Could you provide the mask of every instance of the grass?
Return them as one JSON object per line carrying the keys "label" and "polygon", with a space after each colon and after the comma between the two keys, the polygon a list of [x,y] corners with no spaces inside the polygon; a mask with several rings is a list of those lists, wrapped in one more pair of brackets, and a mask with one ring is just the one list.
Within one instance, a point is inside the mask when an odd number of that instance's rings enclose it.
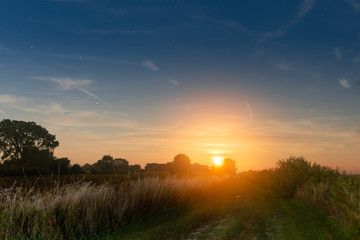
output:
{"label": "grass", "polygon": [[197,205],[201,201],[210,197],[221,196],[224,192],[224,179],[216,178],[184,178],[148,178],[123,182],[120,186],[108,184],[96,185],[89,183],[78,183],[61,186],[45,192],[15,187],[2,189],[0,193],[0,214],[0,235],[7,239],[20,238],[63,239],[76,239],[96,235],[106,230],[111,230],[141,219],[145,219],[165,211],[169,211],[173,209],[187,209]]}
{"label": "grass", "polygon": [[317,208],[325,211],[328,215],[337,220],[345,231],[347,237],[360,239],[360,185],[359,176],[352,176],[344,173],[339,175],[336,180],[331,180],[323,181],[318,183],[308,182],[297,189],[296,198]]}
{"label": "grass", "polygon": [[273,194],[248,182],[248,188],[242,192],[245,194],[237,198],[237,202],[230,213],[219,218],[213,222],[196,234],[191,235],[189,239],[196,239],[200,240],[213,239],[275,239],[279,240],[296,239],[294,240],[311,239],[317,240],[320,239],[334,239],[339,240],[346,239],[342,230],[338,228],[337,223],[333,221],[325,213],[307,205],[297,200],[282,198]]}
{"label": "grass", "polygon": [[[151,177],[141,175],[136,178],[125,175],[88,175],[71,177],[63,175],[63,179],[46,176],[25,179],[27,183],[31,182],[30,186],[16,185],[0,188],[0,236],[4,239],[122,239],[294,239],[359,239],[360,193],[360,178],[307,162],[302,158],[293,158],[280,163],[276,169],[253,172],[245,172],[232,177],[201,177],[169,176]],[[297,174],[300,165],[302,174]],[[39,181],[44,182],[38,187]]]}

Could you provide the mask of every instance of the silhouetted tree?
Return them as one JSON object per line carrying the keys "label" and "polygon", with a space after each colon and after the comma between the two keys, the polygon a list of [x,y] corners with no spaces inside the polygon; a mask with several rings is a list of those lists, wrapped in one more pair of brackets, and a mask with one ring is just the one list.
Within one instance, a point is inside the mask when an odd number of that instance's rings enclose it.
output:
{"label": "silhouetted tree", "polygon": [[205,165],[202,165],[197,163],[193,163],[191,166],[191,173],[197,175],[201,175],[208,174],[210,171],[209,166]]}
{"label": "silhouetted tree", "polygon": [[57,173],[64,174],[69,173],[70,167],[70,160],[68,158],[64,157],[65,158],[55,158],[52,162],[52,171],[53,173]]}
{"label": "silhouetted tree", "polygon": [[26,160],[23,167],[24,167],[24,172],[27,174],[35,174],[39,173],[46,174],[51,173],[52,167],[52,161],[54,161],[54,158],[52,154],[47,149],[43,150],[39,150],[38,148],[31,148],[26,152],[25,157]]}
{"label": "silhouetted tree", "polygon": [[41,151],[46,151],[52,156],[54,148],[60,144],[56,141],[55,136],[50,134],[46,129],[38,125],[34,122],[28,122],[5,119],[0,122],[0,151],[2,154],[1,159],[14,162],[17,168],[20,169],[24,168],[27,161],[33,160],[35,154],[45,153]]}
{"label": "silhouetted tree", "polygon": [[81,167],[83,171],[88,172],[90,172],[93,167],[93,166],[87,163],[85,164]]}
{"label": "silhouetted tree", "polygon": [[236,162],[230,158],[226,158],[223,160],[223,164],[219,166],[212,166],[212,169],[215,174],[219,174],[224,175],[222,174],[228,175],[232,175],[236,173]]}
{"label": "silhouetted tree", "polygon": [[140,172],[141,170],[141,166],[138,164],[134,164],[136,165],[131,165],[130,168],[131,172]]}
{"label": "silhouetted tree", "polygon": [[225,158],[223,164],[223,169],[226,174],[230,174],[232,175],[236,173],[237,167],[236,169],[236,164],[235,160],[233,160],[230,158]]}
{"label": "silhouetted tree", "polygon": [[190,172],[191,164],[190,158],[187,155],[183,154],[179,154],[175,156],[173,161],[172,164],[172,171],[176,173],[188,173]]}
{"label": "silhouetted tree", "polygon": [[83,170],[79,164],[73,164],[75,165],[71,166],[70,171],[71,174],[74,174],[83,173]]}
{"label": "silhouetted tree", "polygon": [[108,155],[104,155],[103,157],[94,164],[89,167],[90,166],[83,166],[83,169],[90,169],[91,174],[92,173],[128,173],[129,169],[129,163],[126,159],[120,158],[116,158],[115,160],[112,156]]}
{"label": "silhouetted tree", "polygon": [[113,171],[117,173],[126,173],[128,172],[130,167],[129,166],[129,162],[125,159],[121,158],[117,158],[115,159],[114,159],[112,163],[113,165]]}
{"label": "silhouetted tree", "polygon": [[145,167],[145,171],[148,172],[155,172],[170,171],[169,162],[168,164],[154,163],[147,163]]}
{"label": "silhouetted tree", "polygon": [[113,163],[113,157],[109,155],[105,155],[101,158],[103,159],[98,160],[95,164],[95,169],[100,172],[105,173],[109,173],[113,172],[113,166],[112,161]]}

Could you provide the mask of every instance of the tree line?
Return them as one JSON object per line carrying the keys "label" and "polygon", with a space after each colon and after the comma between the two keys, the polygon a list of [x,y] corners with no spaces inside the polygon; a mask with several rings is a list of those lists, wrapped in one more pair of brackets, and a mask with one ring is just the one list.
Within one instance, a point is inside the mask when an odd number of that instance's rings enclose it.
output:
{"label": "tree line", "polygon": [[54,149],[60,145],[56,139],[55,135],[50,134],[46,129],[34,122],[29,122],[5,119],[0,122],[0,151],[1,155],[0,168],[0,176],[31,174],[48,174],[52,173],[63,174],[73,174],[86,172],[95,174],[100,173],[128,173],[151,172],[167,172],[173,174],[233,174],[236,172],[235,161],[229,158],[225,159],[223,166],[210,168],[206,165],[202,165],[197,163],[192,164],[189,157],[184,154],[179,154],[175,156],[172,162],[164,163],[147,163],[144,170],[139,164],[131,165],[126,159],[120,158],[114,158],[109,155],[105,155],[99,160],[93,164],[86,164],[82,166],[78,164],[71,164],[71,162],[67,157],[57,158],[54,154]]}

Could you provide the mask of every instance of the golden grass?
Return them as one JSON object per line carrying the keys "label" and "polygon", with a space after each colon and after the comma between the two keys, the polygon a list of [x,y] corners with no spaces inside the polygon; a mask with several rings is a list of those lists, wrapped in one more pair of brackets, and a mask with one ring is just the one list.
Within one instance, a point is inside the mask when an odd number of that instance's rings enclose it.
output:
{"label": "golden grass", "polygon": [[187,177],[162,179],[155,177],[124,182],[119,186],[108,184],[94,185],[90,183],[75,183],[61,186],[45,192],[39,191],[34,188],[27,189],[19,187],[4,188],[0,190],[0,235],[5,239],[24,238],[57,239],[76,239],[98,233],[105,229],[113,229],[139,218],[152,215],[162,210],[189,206],[196,202],[207,200],[222,194],[224,190],[223,179],[214,177],[208,178],[193,178]]}

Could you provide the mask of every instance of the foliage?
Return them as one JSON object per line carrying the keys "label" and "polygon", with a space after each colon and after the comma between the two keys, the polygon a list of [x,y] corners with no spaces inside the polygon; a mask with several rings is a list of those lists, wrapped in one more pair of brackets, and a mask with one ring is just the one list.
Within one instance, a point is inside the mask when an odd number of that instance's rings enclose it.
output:
{"label": "foliage", "polygon": [[187,155],[183,154],[179,154],[174,157],[174,159],[172,162],[164,163],[150,163],[146,164],[145,169],[146,172],[166,172],[174,174],[187,175],[208,175],[209,173],[209,167],[206,165],[202,165],[197,163],[191,164],[191,160],[190,159]]}
{"label": "foliage", "polygon": [[179,154],[175,156],[174,159],[171,164],[171,171],[175,173],[180,173],[185,174],[183,173],[188,173],[190,172],[191,164],[190,158],[187,155],[183,154]]}
{"label": "foliage", "polygon": [[80,165],[78,164],[73,164],[75,165],[71,166],[70,171],[71,174],[77,174],[82,173],[84,172]]}
{"label": "foliage", "polygon": [[329,179],[335,179],[339,174],[338,170],[331,169],[331,168],[321,166],[315,163],[313,164],[307,161],[302,157],[294,157],[294,156],[285,160],[281,160],[277,162],[277,166],[273,172],[272,179],[272,185],[279,194],[285,197],[293,197],[298,187],[304,186],[303,185],[308,182],[317,183]]}
{"label": "foliage", "polygon": [[87,164],[84,165],[83,168],[84,171],[89,171],[92,173],[97,173],[95,174],[102,173],[128,173],[130,169],[129,163],[126,159],[120,158],[115,158],[115,160],[112,156],[108,155],[104,155],[102,158],[95,163],[91,165]]}
{"label": "foliage", "polygon": [[70,167],[70,162],[71,162],[68,158],[64,157],[62,158],[55,158],[52,162],[52,172],[55,173],[64,174],[69,173]]}
{"label": "foliage", "polygon": [[0,150],[3,163],[0,167],[0,175],[17,175],[25,173],[29,174],[38,173],[50,173],[52,169],[53,153],[54,148],[58,146],[59,144],[54,135],[49,134],[47,130],[33,122],[28,122],[5,119],[0,122]]}
{"label": "foliage", "polygon": [[223,164],[219,166],[214,165],[213,167],[212,165],[212,169],[215,174],[222,175],[234,175],[236,172],[236,162],[230,158],[226,158],[223,160]]}
{"label": "foliage", "polygon": [[348,238],[355,239],[360,239],[360,176],[354,175],[355,176],[344,174],[337,174],[336,178],[333,176],[318,182],[314,182],[310,181],[297,189],[296,198],[301,200],[316,207],[324,210],[333,218],[339,220],[345,231]]}

